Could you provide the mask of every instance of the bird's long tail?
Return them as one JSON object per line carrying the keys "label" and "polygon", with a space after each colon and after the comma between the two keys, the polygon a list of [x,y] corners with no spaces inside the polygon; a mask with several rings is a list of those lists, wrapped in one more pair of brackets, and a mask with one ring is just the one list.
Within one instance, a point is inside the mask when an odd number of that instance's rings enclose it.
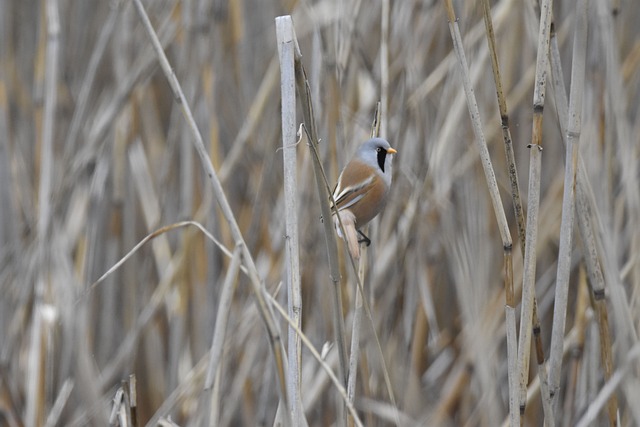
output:
{"label": "bird's long tail", "polygon": [[337,216],[334,219],[335,226],[339,236],[346,241],[349,251],[354,259],[359,259],[360,253],[355,217],[351,211],[347,209],[339,211],[338,215],[340,215],[346,236],[343,236]]}

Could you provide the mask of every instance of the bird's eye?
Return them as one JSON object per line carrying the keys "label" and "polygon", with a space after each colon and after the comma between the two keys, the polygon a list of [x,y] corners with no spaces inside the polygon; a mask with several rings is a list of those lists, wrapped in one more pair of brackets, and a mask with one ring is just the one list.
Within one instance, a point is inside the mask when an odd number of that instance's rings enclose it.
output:
{"label": "bird's eye", "polygon": [[377,152],[381,152],[381,148],[378,147],[376,150]]}

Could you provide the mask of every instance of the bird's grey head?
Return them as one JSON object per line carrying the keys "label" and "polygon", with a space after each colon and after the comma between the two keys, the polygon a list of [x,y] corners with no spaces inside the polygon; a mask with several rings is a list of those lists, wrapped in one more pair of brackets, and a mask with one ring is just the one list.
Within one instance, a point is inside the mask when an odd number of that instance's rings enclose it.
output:
{"label": "bird's grey head", "polygon": [[396,152],[386,140],[381,138],[372,138],[363,143],[358,150],[358,157],[359,157],[368,164],[376,167],[390,184],[391,179],[392,163],[393,156]]}

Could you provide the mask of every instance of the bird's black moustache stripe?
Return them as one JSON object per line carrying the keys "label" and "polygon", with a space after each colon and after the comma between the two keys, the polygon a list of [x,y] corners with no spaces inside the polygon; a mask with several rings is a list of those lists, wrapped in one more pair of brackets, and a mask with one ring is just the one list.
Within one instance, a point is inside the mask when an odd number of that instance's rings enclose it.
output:
{"label": "bird's black moustache stripe", "polygon": [[385,172],[385,161],[387,154],[388,154],[386,150],[379,148],[377,151],[377,158],[378,164],[383,173]]}

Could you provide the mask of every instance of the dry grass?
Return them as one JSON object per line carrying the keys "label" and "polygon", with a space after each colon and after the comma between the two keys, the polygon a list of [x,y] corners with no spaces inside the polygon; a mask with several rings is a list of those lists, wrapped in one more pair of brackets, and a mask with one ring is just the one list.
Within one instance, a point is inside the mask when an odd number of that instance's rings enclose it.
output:
{"label": "dry grass", "polygon": [[[588,2],[584,83],[573,85],[574,31],[579,9],[567,2],[554,3],[544,109],[533,107],[539,37],[539,3],[504,0],[490,5],[500,77],[506,101],[499,110],[481,2],[460,1],[453,4],[479,116],[470,121],[461,70],[453,46],[445,2],[221,1],[145,0],[144,5],[187,102],[179,103],[175,83],[169,84],[133,1],[6,0],[0,8],[0,425],[202,425],[286,425],[298,394],[287,390],[279,369],[298,369],[285,361],[289,341],[300,347],[300,400],[309,427],[362,420],[363,425],[496,426],[521,418],[512,411],[524,406],[523,425],[640,425],[640,362],[640,170],[640,9],[630,2]],[[283,160],[281,107],[275,17],[291,13],[310,87],[321,159],[331,185],[357,145],[369,136],[377,101],[382,100],[380,131],[398,150],[391,201],[371,227],[364,286],[372,323],[356,304],[357,276],[339,240],[340,279],[331,275],[311,150],[304,142],[296,145],[297,194],[285,204]],[[526,218],[528,205],[530,143],[541,145],[538,204],[534,246],[527,258],[537,304],[525,317],[541,325],[532,331],[531,364],[524,373],[525,388],[520,392],[512,347],[507,353],[507,324],[519,323],[525,265],[504,147],[501,113],[507,117]],[[348,418],[346,372],[340,372],[334,303],[342,300],[346,344],[350,342],[356,317],[360,342],[356,381],[347,391],[359,416]],[[303,344],[283,316],[287,306],[287,263],[298,251]],[[286,255],[285,206],[297,203],[298,245]],[[479,153],[478,134],[485,139],[500,197],[489,192],[486,164]],[[574,239],[560,236],[564,209],[575,195]],[[555,314],[556,277],[562,276],[567,297]],[[578,172],[565,179],[565,152]],[[508,230],[500,226],[497,201],[506,214]],[[575,182],[575,194],[564,196],[564,182]],[[332,278],[340,281],[341,299],[332,293]],[[553,330],[554,338],[553,365],[548,368]],[[183,118],[191,110],[197,129]],[[299,98],[296,125],[304,119]],[[207,153],[193,145],[200,136]],[[544,404],[539,390],[550,390]],[[313,355],[323,353],[323,365]]]}

